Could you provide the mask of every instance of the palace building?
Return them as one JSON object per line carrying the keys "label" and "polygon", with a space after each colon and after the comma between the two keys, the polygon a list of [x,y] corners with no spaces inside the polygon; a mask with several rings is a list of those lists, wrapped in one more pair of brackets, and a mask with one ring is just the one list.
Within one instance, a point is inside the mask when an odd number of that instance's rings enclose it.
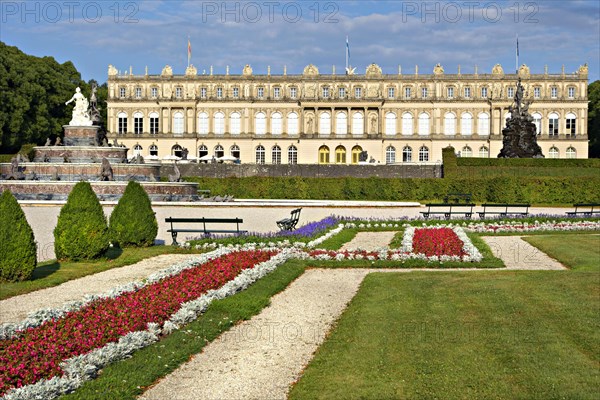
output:
{"label": "palace building", "polygon": [[532,74],[526,65],[521,66],[517,74],[506,74],[498,63],[489,73],[462,74],[446,74],[438,63],[431,74],[420,74],[417,66],[414,74],[383,74],[379,65],[369,64],[364,75],[352,74],[321,73],[312,63],[306,67],[301,75],[288,75],[285,68],[282,75],[272,75],[269,67],[267,75],[255,75],[247,64],[240,75],[226,74],[198,74],[195,67],[189,66],[183,75],[174,75],[171,67],[166,66],[159,75],[120,74],[113,65],[108,68],[107,136],[130,148],[130,156],[140,154],[151,159],[163,159],[179,155],[186,148],[190,157],[219,158],[226,156],[237,158],[243,163],[276,164],[357,164],[362,151],[366,151],[370,162],[385,164],[408,163],[440,163],[443,149],[451,144],[462,157],[496,157],[502,147],[502,134],[519,76],[525,88],[525,98],[531,101],[529,109],[538,131],[538,142],[546,158],[588,158],[587,118],[588,108],[587,89],[588,65],[581,66],[576,73],[550,73]]}

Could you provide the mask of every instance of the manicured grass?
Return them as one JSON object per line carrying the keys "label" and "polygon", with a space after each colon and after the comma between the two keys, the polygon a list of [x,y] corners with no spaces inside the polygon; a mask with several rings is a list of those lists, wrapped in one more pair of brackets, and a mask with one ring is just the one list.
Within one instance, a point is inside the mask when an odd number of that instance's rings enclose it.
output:
{"label": "manicured grass", "polygon": [[291,392],[290,399],[539,399],[596,399],[600,382],[599,353],[600,331],[598,274],[590,272],[560,271],[525,272],[521,271],[388,274],[370,274],[332,332]]}
{"label": "manicured grass", "polygon": [[320,249],[333,250],[338,250],[345,244],[351,241],[355,237],[359,230],[355,228],[347,228],[349,229],[344,229],[336,235],[326,240],[316,247]]}
{"label": "manicured grass", "polygon": [[580,234],[574,237],[570,231],[565,233],[545,235],[538,235],[524,238],[524,240],[543,251],[551,257],[557,259],[566,266],[573,269],[600,272],[600,234]]}
{"label": "manicured grass", "polygon": [[201,253],[197,250],[189,250],[171,246],[153,246],[146,248],[128,248],[124,249],[116,248],[110,248],[107,252],[104,257],[96,260],[75,262],[65,261],[52,261],[40,263],[33,273],[32,279],[27,281],[19,282],[0,282],[0,300],[46,288],[56,286],[70,280],[80,278],[92,274],[136,263],[144,259],[163,254],[188,254]]}
{"label": "manicured grass", "polygon": [[149,347],[138,351],[129,359],[110,365],[104,369],[98,378],[87,382],[74,393],[61,397],[61,399],[134,399],[157,380],[174,370],[182,364],[188,361],[190,357],[202,351],[203,347],[234,325],[257,314],[270,303],[271,297],[286,288],[290,283],[304,272],[303,262],[289,261],[244,291],[225,299],[213,302],[201,317]]}

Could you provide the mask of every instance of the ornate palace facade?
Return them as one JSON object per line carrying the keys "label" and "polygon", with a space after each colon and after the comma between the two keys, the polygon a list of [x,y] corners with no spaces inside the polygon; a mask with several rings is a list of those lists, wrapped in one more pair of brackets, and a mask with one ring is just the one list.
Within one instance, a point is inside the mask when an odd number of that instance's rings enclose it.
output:
{"label": "ornate palace facade", "polygon": [[490,73],[446,74],[438,63],[430,74],[400,74],[383,74],[379,66],[371,64],[363,75],[322,74],[314,65],[308,65],[300,75],[270,75],[254,75],[250,66],[245,67],[241,75],[218,75],[212,73],[199,75],[193,66],[188,67],[184,75],[173,75],[171,67],[166,66],[160,75],[121,74],[111,65],[108,72],[108,137],[126,145],[136,154],[157,159],[180,154],[184,147],[192,157],[232,156],[244,163],[334,163],[349,164],[358,163],[360,152],[367,151],[371,163],[435,163],[441,161],[442,148],[451,145],[464,157],[496,157],[502,146],[502,133],[515,92],[517,77],[521,77],[526,90],[525,98],[531,101],[529,109],[538,130],[538,143],[547,158],[588,158],[587,121],[587,65],[580,67],[576,73],[532,74],[527,66],[521,65],[518,74],[505,74],[501,66],[497,64]]}

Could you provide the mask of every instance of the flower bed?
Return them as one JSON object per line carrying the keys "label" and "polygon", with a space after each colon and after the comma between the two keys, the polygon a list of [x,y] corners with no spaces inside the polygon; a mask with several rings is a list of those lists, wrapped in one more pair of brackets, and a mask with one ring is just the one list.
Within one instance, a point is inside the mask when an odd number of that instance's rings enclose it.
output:
{"label": "flower bed", "polygon": [[4,394],[10,388],[19,387],[62,374],[61,362],[70,358],[84,354],[118,340],[133,332],[145,330],[148,324],[161,325],[170,319],[184,303],[194,300],[211,290],[219,288],[236,277],[241,271],[266,261],[274,255],[273,251],[252,251],[230,253],[134,291],[124,293],[114,298],[106,298],[94,301],[75,311],[69,312],[59,319],[53,319],[33,328],[29,328],[14,337],[0,341],[0,393]]}
{"label": "flower bed", "polygon": [[416,253],[420,253],[424,254],[428,257],[435,256],[457,256],[461,257],[467,254],[462,250],[463,243],[451,228],[418,228],[420,229],[415,229],[412,242],[413,242],[413,251]]}

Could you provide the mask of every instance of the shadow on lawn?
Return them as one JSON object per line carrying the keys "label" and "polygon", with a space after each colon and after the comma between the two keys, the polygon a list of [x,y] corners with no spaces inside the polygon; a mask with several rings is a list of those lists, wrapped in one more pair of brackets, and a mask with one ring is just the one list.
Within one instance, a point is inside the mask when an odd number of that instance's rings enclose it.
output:
{"label": "shadow on lawn", "polygon": [[[45,278],[52,275],[60,269],[61,265],[61,261],[53,260],[48,262],[44,263],[36,268],[33,272],[30,280],[33,281]],[[104,253],[103,257],[93,261],[114,260],[119,258],[123,254],[123,250],[118,247],[111,247]]]}

